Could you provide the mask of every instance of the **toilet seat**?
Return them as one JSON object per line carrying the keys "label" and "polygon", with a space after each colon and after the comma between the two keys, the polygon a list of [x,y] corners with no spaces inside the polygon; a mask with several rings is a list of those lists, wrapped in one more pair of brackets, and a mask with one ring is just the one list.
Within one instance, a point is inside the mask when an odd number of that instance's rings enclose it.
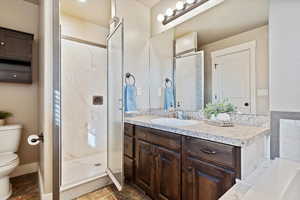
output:
{"label": "toilet seat", "polygon": [[14,153],[7,153],[3,154],[0,154],[0,168],[3,167],[8,166],[12,164],[13,164],[18,161],[18,155]]}

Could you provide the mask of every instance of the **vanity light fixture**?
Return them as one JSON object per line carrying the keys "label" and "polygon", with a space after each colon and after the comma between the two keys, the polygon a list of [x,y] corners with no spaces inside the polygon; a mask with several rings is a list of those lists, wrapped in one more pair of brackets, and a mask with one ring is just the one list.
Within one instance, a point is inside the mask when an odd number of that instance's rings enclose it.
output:
{"label": "vanity light fixture", "polygon": [[178,1],[176,4],[176,9],[178,10],[182,10],[184,7],[184,2],[182,1]]}
{"label": "vanity light fixture", "polygon": [[189,4],[191,4],[195,3],[196,0],[187,0],[185,1]]}
{"label": "vanity light fixture", "polygon": [[165,25],[176,19],[181,16],[198,7],[211,0],[181,0],[176,3],[176,8],[174,11],[172,8],[168,8],[165,13],[165,15],[161,14],[158,15],[156,19],[164,25]]}
{"label": "vanity light fixture", "polygon": [[159,14],[157,17],[157,19],[159,22],[163,22],[165,18],[165,17],[163,14]]}
{"label": "vanity light fixture", "polygon": [[166,16],[171,17],[174,13],[173,9],[169,8],[166,10]]}

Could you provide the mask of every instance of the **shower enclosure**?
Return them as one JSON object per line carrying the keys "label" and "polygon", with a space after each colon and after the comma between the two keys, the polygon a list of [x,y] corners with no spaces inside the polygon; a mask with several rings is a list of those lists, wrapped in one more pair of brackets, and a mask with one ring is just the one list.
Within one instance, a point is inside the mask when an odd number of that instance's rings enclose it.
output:
{"label": "shower enclosure", "polygon": [[61,42],[61,100],[62,138],[61,154],[62,164],[62,188],[68,188],[83,181],[98,177],[103,175],[107,166],[106,142],[107,138],[107,130],[106,126],[107,120],[107,104],[105,101],[101,106],[92,101],[96,98],[105,98],[107,91],[107,77],[106,79],[107,67],[106,60],[107,54],[106,49],[96,46],[86,44],[75,41],[71,41],[63,38]]}
{"label": "shower enclosure", "polygon": [[[124,117],[123,94],[124,77],[123,62],[124,51],[123,44],[123,21],[119,19],[115,24],[107,38],[106,45],[99,45],[80,39],[61,34],[60,29],[54,29],[54,37],[58,37],[54,42],[54,58],[53,83],[53,115],[54,119],[53,124],[53,199],[57,200],[62,199],[66,200],[74,198],[77,194],[83,195],[85,187],[89,193],[91,186],[86,184],[93,183],[92,188],[104,187],[108,182],[103,180],[111,180],[120,191],[122,189],[123,181],[123,127]],[[54,18],[55,22],[54,25],[60,26],[60,19]],[[76,188],[80,188],[80,191],[71,191]],[[60,1],[56,0],[54,2],[58,3]]]}

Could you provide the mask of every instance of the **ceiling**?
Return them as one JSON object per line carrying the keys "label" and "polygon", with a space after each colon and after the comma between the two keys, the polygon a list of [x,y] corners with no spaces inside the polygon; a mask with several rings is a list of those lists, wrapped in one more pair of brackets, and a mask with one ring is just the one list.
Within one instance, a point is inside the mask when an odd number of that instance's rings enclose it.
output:
{"label": "ceiling", "polygon": [[155,5],[161,1],[159,0],[136,0],[138,1],[145,5],[146,6],[150,8],[151,8]]}
{"label": "ceiling", "polygon": [[268,24],[269,6],[269,0],[225,0],[225,2],[218,6],[204,13],[199,15],[188,21],[176,27],[176,35],[177,37],[193,31],[198,32],[198,40],[200,44],[206,44],[222,39],[232,36],[239,33],[247,31],[260,26]]}
{"label": "ceiling", "polygon": [[61,8],[62,12],[68,15],[82,19],[93,23],[101,26],[108,27],[109,25],[109,21],[111,17],[111,0],[87,0],[87,2],[86,3],[82,3],[77,0],[61,0]]}
{"label": "ceiling", "polygon": [[[62,12],[68,15],[82,19],[93,23],[102,26],[108,27],[109,21],[111,17],[111,0],[89,0],[85,3],[81,3],[77,0],[61,0],[61,8]],[[146,6],[150,8],[157,4],[160,0],[137,0]],[[27,0],[30,1],[39,1],[37,0]]]}

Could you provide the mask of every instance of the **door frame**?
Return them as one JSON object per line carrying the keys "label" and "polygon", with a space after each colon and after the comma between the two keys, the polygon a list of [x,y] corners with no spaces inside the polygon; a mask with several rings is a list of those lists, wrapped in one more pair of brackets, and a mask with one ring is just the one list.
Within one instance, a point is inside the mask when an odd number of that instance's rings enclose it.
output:
{"label": "door frame", "polygon": [[[115,17],[112,22],[114,26],[114,27],[110,32],[106,39],[107,47],[107,109],[108,111],[110,102],[108,101],[109,93],[109,79],[108,81],[109,75],[109,44],[108,42],[118,29],[120,28],[122,32],[122,51],[121,49],[122,55],[122,62],[121,60],[122,70],[121,78],[122,83],[123,84],[119,86],[122,88],[122,118],[121,133],[125,132],[124,131],[124,120],[125,116],[124,107],[124,59],[124,22],[123,18],[119,19],[120,18]],[[106,172],[108,176],[120,192],[123,188],[124,182],[124,159],[122,155],[122,164],[121,175],[122,179],[120,183],[119,183],[117,178],[114,175],[112,171],[109,167],[108,165],[109,161],[109,156],[108,152],[109,146],[109,136],[107,135],[107,167]],[[109,123],[108,118],[109,112],[107,112],[107,134],[110,134],[109,133]],[[123,156],[124,151],[124,147],[122,144],[121,148],[122,154]],[[121,139],[121,143],[124,144],[124,136],[122,136]]]}
{"label": "door frame", "polygon": [[222,56],[248,50],[250,51],[250,101],[251,99],[250,106],[251,104],[250,114],[256,114],[256,109],[257,111],[256,104],[256,41],[255,40],[249,42],[238,45],[223,49],[212,52],[211,51],[212,67],[212,99],[214,102],[214,95],[216,88],[215,80],[216,80],[214,71],[215,73],[216,58]]}
{"label": "door frame", "polygon": [[60,19],[60,0],[52,0],[52,41],[52,62],[53,66],[52,73],[52,102],[53,100],[52,107],[52,132],[53,136],[52,141],[53,142],[52,147],[53,161],[52,166],[53,170],[52,181],[52,188],[53,200],[60,200],[61,173],[61,76],[60,70],[61,64],[61,43],[60,39],[61,34]]}

